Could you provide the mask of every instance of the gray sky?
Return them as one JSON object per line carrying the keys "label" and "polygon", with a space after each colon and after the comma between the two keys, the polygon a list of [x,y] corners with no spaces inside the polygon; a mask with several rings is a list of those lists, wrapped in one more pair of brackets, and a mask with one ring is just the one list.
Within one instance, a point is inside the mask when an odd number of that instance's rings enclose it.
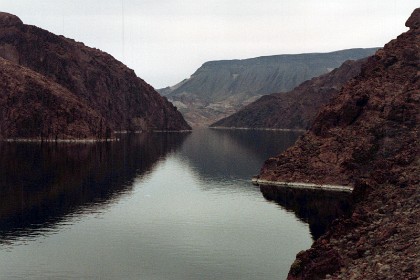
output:
{"label": "gray sky", "polygon": [[382,46],[406,30],[404,23],[414,9],[419,6],[417,0],[245,0],[69,0],[0,0],[0,10],[17,15],[27,24],[31,24],[82,42],[89,46],[98,48],[111,54],[136,71],[136,74],[157,88],[172,85],[188,77],[207,60],[238,59],[268,55],[291,53],[324,52],[357,47],[371,47]]}

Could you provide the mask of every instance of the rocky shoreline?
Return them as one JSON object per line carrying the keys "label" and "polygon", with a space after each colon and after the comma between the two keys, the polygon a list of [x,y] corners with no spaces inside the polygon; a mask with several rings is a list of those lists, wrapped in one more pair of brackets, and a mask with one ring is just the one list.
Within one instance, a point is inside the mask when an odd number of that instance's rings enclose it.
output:
{"label": "rocky shoreline", "polygon": [[327,233],[314,242],[311,249],[299,253],[289,272],[288,279],[400,279],[408,279],[417,280],[420,272],[420,259],[418,255],[420,247],[419,221],[420,213],[418,205],[420,198],[418,187],[414,185],[401,188],[390,185],[379,188],[366,182],[358,184],[356,197],[365,197],[355,204],[354,211],[351,217],[347,219],[335,221]]}

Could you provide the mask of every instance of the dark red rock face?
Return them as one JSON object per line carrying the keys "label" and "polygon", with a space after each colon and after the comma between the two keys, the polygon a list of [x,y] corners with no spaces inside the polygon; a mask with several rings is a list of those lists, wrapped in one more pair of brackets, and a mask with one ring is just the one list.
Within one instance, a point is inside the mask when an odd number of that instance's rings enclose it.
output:
{"label": "dark red rock face", "polygon": [[101,139],[111,137],[111,132],[110,128],[106,126],[105,120],[95,111],[82,102],[73,94],[69,90],[31,70],[12,63],[4,59],[0,58],[0,131],[0,138],[23,139],[53,140],[60,139],[76,139],[97,138]]}
{"label": "dark red rock face", "polygon": [[144,130],[181,130],[190,129],[182,116],[172,104],[162,97],[148,84],[136,76],[134,72],[108,54],[96,49],[91,48],[62,36],[58,36],[34,26],[25,25],[16,17],[10,14],[0,13],[0,56],[12,62],[33,70],[65,88],[76,96],[79,101],[84,103],[98,114],[112,130],[127,130],[131,131]]}
{"label": "dark red rock face", "polygon": [[418,257],[420,234],[418,230],[420,211],[418,202],[420,198],[420,160],[419,156],[420,88],[419,70],[420,66],[420,9],[416,9],[405,25],[411,29],[387,44],[368,60],[357,77],[345,85],[337,97],[321,110],[309,131],[298,140],[296,144],[284,153],[266,161],[259,176],[266,180],[313,182],[319,183],[350,184],[355,186],[354,197],[356,201],[352,218],[333,221],[329,231],[315,242],[309,250],[299,253],[288,275],[289,279],[416,279],[420,273],[420,261]]}
{"label": "dark red rock face", "polygon": [[329,102],[333,97],[337,96],[342,86],[348,81],[360,73],[361,66],[366,60],[366,59],[355,61],[346,61],[338,68],[328,73],[312,79],[303,83],[291,91],[286,93],[278,93],[264,96],[252,103],[248,105],[236,113],[213,124],[212,127],[260,128],[293,129],[308,129],[316,116],[320,108]]}

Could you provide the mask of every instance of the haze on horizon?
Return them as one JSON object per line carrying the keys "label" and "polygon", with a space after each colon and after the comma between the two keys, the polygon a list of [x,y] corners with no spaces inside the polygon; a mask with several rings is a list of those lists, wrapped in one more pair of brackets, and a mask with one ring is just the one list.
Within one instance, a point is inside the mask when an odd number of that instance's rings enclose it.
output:
{"label": "haze on horizon", "polygon": [[36,1],[22,0],[16,1],[0,0],[0,10],[17,15],[26,24],[32,24],[57,34],[63,35],[107,52],[134,70],[138,76],[157,88],[173,85],[188,77],[207,60],[240,59],[269,55],[315,52],[326,52],[351,48],[380,47],[406,30],[404,24],[414,9],[418,7],[418,1],[410,0],[399,1],[395,0],[356,0],[352,1],[338,0],[317,1],[313,0],[268,0],[260,1],[244,0],[240,1],[226,0],[168,0],[158,1],[112,0],[108,1],[90,0],[50,0]]}

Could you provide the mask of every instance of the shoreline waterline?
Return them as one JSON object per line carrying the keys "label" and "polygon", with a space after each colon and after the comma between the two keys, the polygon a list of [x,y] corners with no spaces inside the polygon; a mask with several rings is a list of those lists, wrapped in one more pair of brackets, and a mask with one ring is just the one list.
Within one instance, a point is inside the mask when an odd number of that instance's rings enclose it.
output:
{"label": "shoreline waterline", "polygon": [[306,183],[300,182],[291,182],[277,181],[273,181],[256,178],[255,177],[251,179],[252,183],[257,186],[264,185],[280,187],[300,189],[322,190],[329,191],[347,192],[351,193],[354,189],[354,187],[352,186],[335,185],[325,184]]}

